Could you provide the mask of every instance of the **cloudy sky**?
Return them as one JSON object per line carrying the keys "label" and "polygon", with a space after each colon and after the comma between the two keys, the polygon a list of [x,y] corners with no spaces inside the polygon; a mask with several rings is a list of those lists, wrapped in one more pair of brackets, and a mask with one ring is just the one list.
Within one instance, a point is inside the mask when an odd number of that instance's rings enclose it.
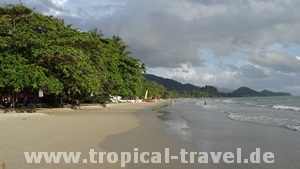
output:
{"label": "cloudy sky", "polygon": [[[183,83],[190,83],[201,86],[208,85],[233,89],[242,86],[246,86],[258,90],[268,89],[276,91],[286,91],[299,96],[300,94],[300,1],[296,0],[21,0],[26,5],[34,8],[39,12],[65,19],[66,23],[72,24],[74,28],[88,30],[95,27],[99,27],[107,38],[117,34],[129,45],[129,49],[133,52],[133,57],[137,58],[146,64],[149,73],[164,77],[175,79]],[[19,3],[19,0],[1,0],[0,4],[7,3]]]}

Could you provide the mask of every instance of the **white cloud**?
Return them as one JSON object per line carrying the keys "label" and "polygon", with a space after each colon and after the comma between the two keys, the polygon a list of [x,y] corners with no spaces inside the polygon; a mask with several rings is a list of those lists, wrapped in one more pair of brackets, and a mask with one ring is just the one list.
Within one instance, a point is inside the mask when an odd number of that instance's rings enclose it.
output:
{"label": "white cloud", "polygon": [[299,60],[295,57],[290,55],[277,53],[275,52],[270,52],[262,51],[264,52],[260,52],[251,56],[249,60],[253,63],[261,66],[269,68],[275,71],[279,71],[289,73],[296,72],[300,72],[300,60]]}
{"label": "white cloud", "polygon": [[55,6],[60,7],[64,7],[65,5],[68,1],[69,0],[51,0],[51,1]]}
{"label": "white cloud", "polygon": [[[238,77],[238,72],[233,71],[229,70],[224,70],[223,72],[215,74],[209,73],[200,73],[197,79],[194,79],[193,83],[198,84],[202,86],[209,85],[210,85],[218,87],[226,87],[235,88],[241,84],[237,77]],[[234,85],[231,84],[235,83],[234,84]]]}
{"label": "white cloud", "polygon": [[166,74],[167,77],[176,79],[180,79],[186,81],[192,80],[193,79],[197,77],[198,76],[196,70],[189,64],[182,64],[180,68],[176,68],[172,69],[168,72]]}
{"label": "white cloud", "polygon": [[182,64],[180,68],[178,68],[170,69],[165,75],[166,77],[175,79],[180,81],[184,83],[190,83],[201,86],[209,85],[227,87],[232,87],[231,83],[235,83],[234,87],[235,87],[241,84],[238,79],[239,73],[235,71],[227,69],[220,73],[216,73],[202,72],[202,73],[198,71],[189,64]]}

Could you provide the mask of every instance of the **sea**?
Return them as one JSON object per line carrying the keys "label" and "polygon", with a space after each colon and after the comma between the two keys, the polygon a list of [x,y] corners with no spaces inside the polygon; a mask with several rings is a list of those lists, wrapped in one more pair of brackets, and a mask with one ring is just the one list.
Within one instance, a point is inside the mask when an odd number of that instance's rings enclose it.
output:
{"label": "sea", "polygon": [[188,131],[183,129],[188,129],[190,126],[188,119],[197,119],[203,112],[208,113],[221,114],[226,116],[230,120],[248,123],[252,123],[260,125],[264,125],[276,127],[280,127],[297,132],[300,132],[300,96],[282,96],[280,97],[251,97],[229,98],[220,98],[198,99],[178,99],[174,105],[170,105],[164,109],[166,113],[165,123],[170,125],[169,131],[171,132],[178,133],[183,139],[187,139]]}
{"label": "sea", "polygon": [[[193,150],[209,152],[213,151],[218,152],[230,151],[231,152],[238,148],[244,148],[245,154],[249,154],[257,148],[261,148],[264,152],[273,152],[275,155],[275,164],[271,165],[267,164],[256,164],[259,166],[246,165],[228,166],[228,168],[270,168],[274,169],[285,168],[299,168],[300,164],[299,160],[300,150],[300,96],[282,96],[278,97],[251,97],[229,98],[176,99],[173,105],[172,102],[162,109],[165,114],[163,120],[166,126],[165,132],[191,146]],[[218,167],[212,166],[214,168],[224,168],[224,164]]]}

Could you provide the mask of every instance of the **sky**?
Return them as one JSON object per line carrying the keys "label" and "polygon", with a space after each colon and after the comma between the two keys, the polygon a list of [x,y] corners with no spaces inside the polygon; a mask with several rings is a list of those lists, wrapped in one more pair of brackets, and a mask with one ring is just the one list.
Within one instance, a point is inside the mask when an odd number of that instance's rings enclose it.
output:
{"label": "sky", "polygon": [[[295,95],[300,95],[300,12],[300,1],[296,0],[87,0],[22,0],[23,4],[30,7],[34,7],[37,12],[55,16],[65,20],[65,23],[72,24],[76,28],[86,31],[96,27],[100,28],[106,37],[119,36],[129,45],[129,50],[133,52],[132,56],[145,63],[149,73],[163,77],[177,80],[183,83],[189,83],[200,86],[210,85],[223,88],[236,89],[242,86],[246,86],[259,91],[264,89],[289,92]],[[19,0],[1,0],[0,5],[4,3],[19,3]]]}

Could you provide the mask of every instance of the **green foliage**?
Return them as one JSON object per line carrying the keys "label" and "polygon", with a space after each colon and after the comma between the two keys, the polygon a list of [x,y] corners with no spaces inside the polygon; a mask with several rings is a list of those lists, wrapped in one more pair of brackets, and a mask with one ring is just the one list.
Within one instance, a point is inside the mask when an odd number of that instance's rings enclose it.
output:
{"label": "green foliage", "polygon": [[92,102],[103,102],[103,98],[107,98],[109,94],[114,95],[118,95],[129,98],[134,98],[142,96],[144,91],[144,87],[142,73],[146,70],[144,64],[141,65],[138,59],[130,57],[131,53],[126,45],[119,36],[115,36],[112,38],[102,38],[103,34],[97,27],[88,32],[83,32],[72,28],[72,25],[65,25],[63,20],[37,13],[21,4],[17,5],[6,5],[0,8],[0,21],[1,25],[0,32],[0,94],[7,93],[18,92],[25,89],[34,92],[43,89],[46,94],[60,94],[80,98],[85,98],[94,92],[95,97]]}
{"label": "green foliage", "polygon": [[102,39],[103,44],[102,51],[103,61],[107,71],[105,74],[107,81],[106,89],[113,95],[118,95],[122,96],[126,98],[135,98],[139,96],[143,87],[142,84],[142,72],[139,61],[129,56],[131,52],[126,50],[127,47],[120,37],[115,36],[111,39]]}
{"label": "green foliage", "polygon": [[144,97],[144,96],[146,92],[147,91],[148,91],[148,95],[147,98],[155,98],[159,97],[164,99],[169,97],[169,93],[165,87],[164,86],[157,83],[153,81],[149,82],[151,81],[145,81],[144,83],[144,87],[142,93],[143,95],[140,97]]}

